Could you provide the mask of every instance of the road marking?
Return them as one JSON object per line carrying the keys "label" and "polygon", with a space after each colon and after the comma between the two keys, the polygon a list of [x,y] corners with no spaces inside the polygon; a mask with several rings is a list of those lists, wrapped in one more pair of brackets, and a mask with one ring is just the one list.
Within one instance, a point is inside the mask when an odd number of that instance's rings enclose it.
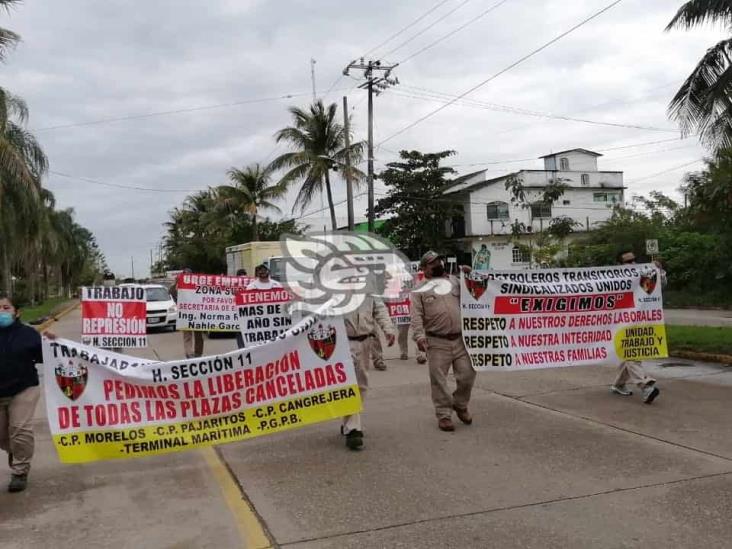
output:
{"label": "road marking", "polygon": [[80,306],[80,302],[77,302],[63,310],[55,315],[49,313],[50,318],[40,325],[36,327],[36,330],[41,333],[45,330],[55,322],[59,320],[64,316],[75,309]]}
{"label": "road marking", "polygon": [[267,534],[262,523],[251,505],[244,497],[241,487],[232,474],[217,451],[212,447],[199,449],[221,490],[227,505],[233,516],[240,535],[245,544],[246,549],[270,549],[274,547]]}

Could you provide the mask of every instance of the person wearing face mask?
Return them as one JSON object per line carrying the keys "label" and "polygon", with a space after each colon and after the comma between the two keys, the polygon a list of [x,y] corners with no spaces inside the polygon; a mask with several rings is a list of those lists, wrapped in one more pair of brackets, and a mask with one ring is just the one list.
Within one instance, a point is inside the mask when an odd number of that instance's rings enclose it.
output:
{"label": "person wearing face mask", "polygon": [[[420,265],[426,280],[411,293],[412,314],[411,326],[418,349],[426,353],[429,366],[432,399],[438,421],[438,429],[445,431],[455,431],[452,416],[453,410],[462,423],[470,425],[473,419],[468,409],[469,402],[476,374],[473,368],[462,338],[461,322],[460,283],[459,279],[446,273],[441,256],[433,251],[429,251],[421,257]],[[453,394],[449,392],[447,376],[451,366],[453,371],[457,386]],[[462,267],[463,271],[469,271],[470,267]]]}
{"label": "person wearing face mask", "polygon": [[11,480],[7,490],[11,492],[20,492],[26,488],[30,465],[34,450],[34,439],[32,424],[36,406],[40,396],[39,380],[36,365],[43,362],[41,335],[33,328],[20,322],[19,310],[10,297],[0,293],[0,448],[9,454],[8,462],[11,469]]}
{"label": "person wearing face mask", "polygon": [[[657,398],[660,393],[659,389],[656,385],[656,380],[647,375],[641,362],[627,360],[621,363],[618,373],[614,382],[611,386],[611,392],[621,396],[630,396],[633,394],[632,390],[628,389],[626,384],[631,383],[637,385],[641,391],[643,402],[650,404]],[[627,251],[619,254],[618,259],[619,263],[623,265],[633,265],[637,262],[633,251]],[[656,263],[659,268],[662,286],[665,286],[666,280],[666,273],[660,268],[660,264]]]}

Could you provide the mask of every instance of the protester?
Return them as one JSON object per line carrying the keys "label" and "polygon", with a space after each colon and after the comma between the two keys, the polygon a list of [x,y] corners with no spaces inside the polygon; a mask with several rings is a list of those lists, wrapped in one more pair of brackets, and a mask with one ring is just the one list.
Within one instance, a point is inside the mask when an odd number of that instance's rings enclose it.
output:
{"label": "protester", "polygon": [[387,367],[383,357],[383,348],[380,337],[379,330],[375,329],[370,335],[370,353],[374,368],[380,371],[385,371]]}
{"label": "protester", "polygon": [[[468,409],[469,402],[476,374],[473,368],[462,338],[461,324],[460,283],[459,279],[446,273],[441,256],[433,251],[429,251],[421,257],[420,265],[426,280],[411,293],[411,325],[413,332],[413,337],[421,351],[426,352],[429,365],[432,399],[438,420],[438,429],[445,431],[454,431],[455,427],[452,421],[453,409],[462,423],[470,425],[473,419]],[[447,374],[452,366],[457,387],[451,395],[447,383]],[[441,284],[435,284],[443,280],[449,287],[449,292],[444,292]],[[463,267],[463,271],[469,271],[470,267]]]}
{"label": "protester", "polygon": [[[200,357],[203,355],[204,343],[203,339],[204,335],[201,331],[182,330],[183,343],[185,356],[187,359]],[[171,287],[169,292],[174,301],[178,302],[178,281],[177,277],[175,282]],[[184,268],[182,272],[187,274],[192,273],[191,268]]]}
{"label": "protester", "polygon": [[19,492],[25,490],[34,449],[34,436],[32,426],[36,405],[40,396],[39,379],[36,365],[43,362],[41,336],[36,330],[20,321],[20,310],[9,296],[0,293],[0,448],[9,454],[8,462],[11,470],[11,478],[8,488],[8,492]]}
{"label": "protester", "polygon": [[282,284],[277,281],[270,278],[270,272],[268,266],[261,264],[255,268],[255,279],[245,288],[248,290],[256,289],[263,290],[278,288],[282,288]]}
{"label": "protester", "polygon": [[241,268],[236,271],[236,276],[247,276],[247,272],[246,269]]}
{"label": "protester", "polygon": [[[611,386],[611,391],[616,394],[623,396],[630,396],[634,393],[625,385],[629,382],[637,385],[641,391],[643,402],[650,404],[657,398],[660,393],[659,389],[656,385],[656,380],[647,375],[641,362],[635,361],[625,361],[621,363],[616,379]],[[627,251],[619,254],[618,258],[619,264],[631,265],[636,263],[636,257],[632,251]],[[657,263],[660,272],[661,284],[665,285],[666,274]]]}
{"label": "protester", "polygon": [[[364,301],[357,310],[345,316],[345,325],[352,359],[362,400],[364,399],[368,388],[368,379],[367,372],[369,357],[369,350],[371,343],[371,335],[375,330],[376,323],[385,334],[388,346],[392,346],[396,338],[395,331],[387,310],[382,300],[374,295],[377,292],[371,292],[364,296]],[[346,436],[346,446],[352,450],[359,450],[363,445],[363,433],[360,414],[343,417],[342,434]]]}

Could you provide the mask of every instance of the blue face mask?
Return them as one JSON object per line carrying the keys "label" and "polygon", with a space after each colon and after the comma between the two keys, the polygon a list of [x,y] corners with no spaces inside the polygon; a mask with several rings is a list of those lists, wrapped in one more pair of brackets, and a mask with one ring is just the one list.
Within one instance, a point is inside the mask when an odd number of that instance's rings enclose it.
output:
{"label": "blue face mask", "polygon": [[13,313],[7,312],[0,312],[0,328],[6,328],[12,325],[15,321],[15,317]]}

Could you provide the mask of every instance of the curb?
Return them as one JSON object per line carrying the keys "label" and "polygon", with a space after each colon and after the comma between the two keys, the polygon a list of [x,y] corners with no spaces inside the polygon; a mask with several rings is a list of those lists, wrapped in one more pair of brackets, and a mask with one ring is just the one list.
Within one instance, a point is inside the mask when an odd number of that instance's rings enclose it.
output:
{"label": "curb", "polygon": [[710,362],[715,362],[727,365],[732,367],[732,355],[708,353],[692,351],[686,351],[681,350],[677,351],[672,351],[668,354],[673,357]]}
{"label": "curb", "polygon": [[36,330],[41,333],[45,330],[55,322],[78,307],[79,307],[80,303],[77,299],[71,306],[67,307],[58,313],[56,314],[50,314],[51,318],[46,321],[40,325],[36,327]]}

